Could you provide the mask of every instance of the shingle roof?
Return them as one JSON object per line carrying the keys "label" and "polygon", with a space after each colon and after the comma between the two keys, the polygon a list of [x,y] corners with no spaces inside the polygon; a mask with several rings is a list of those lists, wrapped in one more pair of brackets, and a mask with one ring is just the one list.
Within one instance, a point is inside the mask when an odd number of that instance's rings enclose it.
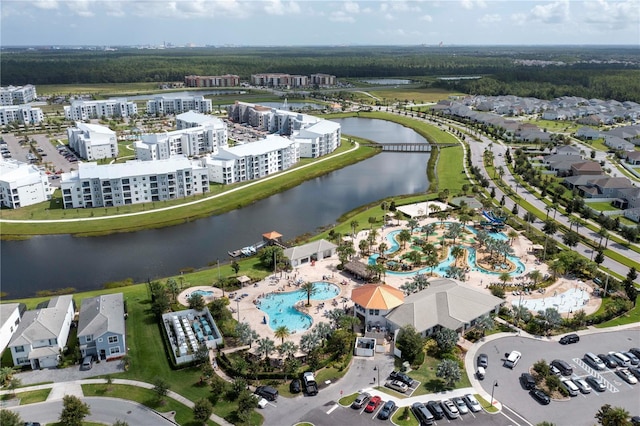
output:
{"label": "shingle roof", "polygon": [[124,308],[123,293],[117,293],[82,299],[78,324],[78,336],[90,335],[95,337],[103,335],[108,332],[124,335],[125,331]]}
{"label": "shingle roof", "polygon": [[404,299],[404,293],[400,290],[394,287],[384,284],[368,284],[357,288],[352,291],[351,298],[353,302],[367,309],[380,309],[389,310],[402,304]]}
{"label": "shingle roof", "polygon": [[321,240],[315,241],[299,246],[288,248],[284,250],[284,255],[290,259],[299,259],[307,257],[317,253],[335,249],[337,245],[323,239]]}
{"label": "shingle roof", "polygon": [[46,308],[34,310],[26,311],[12,339],[8,346],[30,345],[34,341],[57,338],[64,324],[65,319],[69,306],[73,301],[71,295],[56,296],[50,300]]}

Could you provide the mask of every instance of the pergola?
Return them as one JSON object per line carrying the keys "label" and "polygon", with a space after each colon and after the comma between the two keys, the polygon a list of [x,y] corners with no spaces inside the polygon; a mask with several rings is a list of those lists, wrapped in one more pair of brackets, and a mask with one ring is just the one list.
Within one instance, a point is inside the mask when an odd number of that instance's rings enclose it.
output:
{"label": "pergola", "polygon": [[251,278],[245,275],[237,277],[237,279],[243,287],[246,284],[251,282]]}

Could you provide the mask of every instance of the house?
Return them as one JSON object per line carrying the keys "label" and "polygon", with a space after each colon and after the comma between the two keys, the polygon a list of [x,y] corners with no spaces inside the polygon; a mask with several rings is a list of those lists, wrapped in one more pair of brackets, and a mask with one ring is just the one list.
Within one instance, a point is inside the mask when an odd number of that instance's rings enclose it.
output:
{"label": "house", "polygon": [[603,174],[599,175],[576,175],[567,177],[563,180],[562,184],[566,186],[570,189],[576,188],[580,186],[586,185],[591,182],[600,178],[606,178],[607,176]]}
{"label": "house", "polygon": [[0,315],[0,353],[2,353],[9,343],[21,320],[23,314],[26,308],[25,304],[13,303],[1,304]]}
{"label": "house", "polygon": [[603,171],[599,163],[594,161],[583,161],[585,162],[575,163],[571,165],[571,175],[575,176],[580,175],[602,175]]}
{"label": "house", "polygon": [[627,178],[619,177],[605,177],[603,178],[595,179],[589,182],[584,186],[577,187],[584,198],[616,198],[617,196],[618,190],[633,187],[631,183]]}
{"label": "house", "polygon": [[579,147],[572,145],[563,145],[565,146],[558,147],[556,150],[555,154],[558,155],[577,156],[581,156],[581,151]]}
{"label": "house", "polygon": [[600,132],[589,127],[584,126],[578,129],[575,134],[575,137],[580,139],[587,140],[595,140],[600,138],[601,137]]}
{"label": "house", "polygon": [[406,325],[411,325],[424,336],[429,336],[442,327],[454,330],[461,334],[467,329],[475,324],[477,319],[492,312],[497,313],[504,300],[490,294],[484,293],[462,285],[453,279],[441,278],[429,281],[429,287],[419,292],[410,295],[406,297],[403,304],[395,308],[386,316],[387,324],[392,330],[396,330]]}
{"label": "house", "polygon": [[24,313],[23,317],[8,346],[11,351],[14,366],[23,366],[30,365],[32,369],[53,368],[57,366],[60,357],[60,353],[66,345],[72,320],[75,312],[72,295],[56,296],[35,310],[29,310]]}
{"label": "house", "polygon": [[598,126],[602,124],[603,122],[602,118],[598,115],[597,114],[593,114],[581,118],[577,120],[577,123],[587,125]]}
{"label": "house", "polygon": [[380,325],[384,326],[385,322],[384,317],[393,309],[401,305],[405,298],[403,291],[391,286],[384,284],[367,284],[354,289],[351,295],[351,299],[354,303],[354,315],[359,318],[366,327],[364,332],[379,332]]}
{"label": "house", "polygon": [[628,209],[624,210],[624,217],[625,217],[637,223],[640,223],[640,208],[635,208],[631,209]]}
{"label": "house", "polygon": [[640,151],[631,151],[626,153],[625,157],[625,161],[629,164],[634,165],[640,165]]}
{"label": "house", "polygon": [[126,354],[127,350],[126,344],[125,313],[123,293],[115,293],[82,299],[79,316],[77,336],[79,341],[80,349],[83,357],[91,355],[101,360],[108,360],[121,357]]}
{"label": "house", "polygon": [[626,141],[626,140],[616,136],[610,135],[606,135],[605,138],[604,144],[608,147],[614,150],[630,151],[634,151],[634,145],[630,142]]}
{"label": "house", "polygon": [[290,260],[292,268],[307,263],[316,261],[333,256],[335,254],[337,246],[331,242],[321,239],[322,240],[315,241],[305,244],[285,249],[283,254]]}
{"label": "house", "polygon": [[621,200],[621,205],[629,209],[640,208],[640,188],[636,187],[627,188],[619,189],[617,193],[617,197]]}

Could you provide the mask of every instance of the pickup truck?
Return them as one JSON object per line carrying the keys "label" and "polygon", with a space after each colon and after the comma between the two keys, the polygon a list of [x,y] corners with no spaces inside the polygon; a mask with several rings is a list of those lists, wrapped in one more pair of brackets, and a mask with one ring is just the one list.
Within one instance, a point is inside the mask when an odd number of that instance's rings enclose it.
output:
{"label": "pickup truck", "polygon": [[318,391],[318,386],[315,379],[314,374],[311,372],[305,372],[303,375],[304,388],[306,393],[311,396],[312,395],[317,395]]}

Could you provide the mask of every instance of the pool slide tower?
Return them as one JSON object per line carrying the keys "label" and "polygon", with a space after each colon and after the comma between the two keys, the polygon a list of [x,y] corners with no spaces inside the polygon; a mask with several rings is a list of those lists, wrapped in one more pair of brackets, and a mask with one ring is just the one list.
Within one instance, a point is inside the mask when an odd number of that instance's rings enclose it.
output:
{"label": "pool slide tower", "polygon": [[499,228],[501,228],[505,226],[505,218],[496,216],[493,212],[489,211],[483,210],[482,215],[488,220],[486,221],[481,221],[481,225],[486,226],[491,226]]}

